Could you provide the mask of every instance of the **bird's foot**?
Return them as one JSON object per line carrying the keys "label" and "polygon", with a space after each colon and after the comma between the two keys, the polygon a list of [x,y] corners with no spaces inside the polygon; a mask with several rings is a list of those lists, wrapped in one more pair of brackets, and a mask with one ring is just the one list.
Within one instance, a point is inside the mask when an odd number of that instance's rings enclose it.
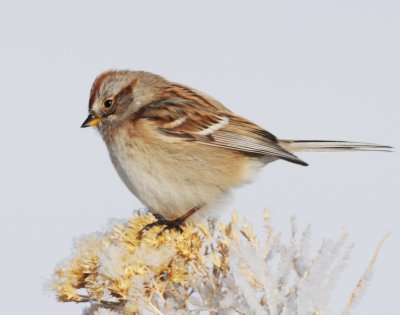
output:
{"label": "bird's foot", "polygon": [[147,231],[156,226],[166,226],[158,233],[157,238],[161,235],[166,231],[174,229],[178,231],[179,232],[183,232],[183,231],[181,226],[184,221],[199,209],[199,207],[195,207],[190,210],[180,217],[176,219],[172,220],[169,220],[165,218],[161,215],[156,213],[152,215],[156,218],[156,221],[148,224],[143,227],[140,231],[139,234],[139,238],[142,238],[145,231]]}
{"label": "bird's foot", "polygon": [[166,219],[162,216],[159,214],[153,214],[153,215],[157,220],[144,226],[140,231],[139,234],[140,238],[142,237],[144,232],[149,230],[156,226],[165,226],[157,235],[157,237],[161,236],[164,232],[170,230],[175,229],[179,232],[183,232],[181,225],[184,221],[184,219],[180,217],[174,220],[170,220]]}

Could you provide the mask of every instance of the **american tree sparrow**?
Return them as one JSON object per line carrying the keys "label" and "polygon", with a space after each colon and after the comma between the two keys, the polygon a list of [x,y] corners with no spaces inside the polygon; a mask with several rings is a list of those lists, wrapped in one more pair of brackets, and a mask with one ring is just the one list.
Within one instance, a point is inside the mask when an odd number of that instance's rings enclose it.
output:
{"label": "american tree sparrow", "polygon": [[232,189],[249,181],[260,168],[269,163],[281,159],[304,166],[308,164],[292,153],[298,151],[387,151],[392,147],[373,144],[338,141],[282,140],[250,121],[233,113],[222,104],[208,95],[184,85],[171,82],[155,74],[139,71],[108,71],[97,77],[91,89],[89,104],[89,115],[81,127],[96,126],[105,141],[113,164],[122,180],[133,194],[154,214],[158,221],[146,226],[146,230],[156,225],[166,225],[165,229],[178,228],[181,223],[195,212],[216,204]]}

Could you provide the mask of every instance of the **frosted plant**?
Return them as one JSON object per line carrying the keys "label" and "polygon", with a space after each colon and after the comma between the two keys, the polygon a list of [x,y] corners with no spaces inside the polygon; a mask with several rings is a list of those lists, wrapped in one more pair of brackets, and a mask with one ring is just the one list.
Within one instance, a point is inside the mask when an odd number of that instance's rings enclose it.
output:
{"label": "frosted plant", "polygon": [[[342,233],[337,240],[325,240],[315,254],[310,255],[310,226],[299,234],[294,217],[291,221],[291,236],[289,242],[283,242],[279,233],[275,232],[271,225],[268,211],[264,213],[265,231],[264,242],[257,238],[249,224],[239,223],[235,214],[229,223],[211,221],[183,226],[183,232],[171,231],[157,236],[162,227],[155,227],[141,236],[140,232],[143,226],[155,220],[151,214],[136,213],[128,222],[117,222],[107,231],[82,238],[78,243],[72,256],[58,267],[50,284],[60,302],[92,303],[84,315],[161,314],[274,314],[329,314],[329,299],[340,275],[349,259],[352,246],[346,246],[347,233]],[[365,289],[381,246],[381,241],[370,263],[345,304],[343,314],[349,314],[354,303]]]}

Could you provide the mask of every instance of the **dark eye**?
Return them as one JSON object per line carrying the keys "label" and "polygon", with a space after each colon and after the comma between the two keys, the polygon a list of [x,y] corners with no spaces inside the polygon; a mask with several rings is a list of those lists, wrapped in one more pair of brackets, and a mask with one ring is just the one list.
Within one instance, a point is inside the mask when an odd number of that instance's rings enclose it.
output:
{"label": "dark eye", "polygon": [[108,99],[104,100],[103,104],[105,108],[110,108],[113,104],[113,100],[111,99]]}

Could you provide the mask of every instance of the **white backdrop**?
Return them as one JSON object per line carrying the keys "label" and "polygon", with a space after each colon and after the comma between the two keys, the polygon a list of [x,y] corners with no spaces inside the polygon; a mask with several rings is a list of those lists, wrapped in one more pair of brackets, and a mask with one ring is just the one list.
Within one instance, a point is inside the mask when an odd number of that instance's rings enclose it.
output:
{"label": "white backdrop", "polygon": [[[54,1],[37,0],[33,1],[1,1],[0,6],[0,77],[1,97],[0,230],[1,254],[0,266],[1,314],[81,314],[81,305],[57,303],[43,292],[42,286],[58,261],[70,254],[73,239],[102,228],[110,218],[125,218],[142,205],[126,189],[112,167],[101,139],[93,130],[79,128],[87,113],[89,90],[95,75],[111,67],[148,70],[200,89],[220,100],[234,111],[252,120],[282,138],[313,139],[317,138],[374,142],[400,147],[400,92],[400,4],[396,0],[296,1],[130,1],[126,0]],[[400,162],[398,153],[362,153],[300,154],[311,166],[303,167],[277,161],[263,170],[254,183],[236,191],[234,200],[228,207],[245,216],[259,228],[263,207],[271,208],[275,227],[288,231],[290,215],[295,214],[301,226],[312,224],[314,242],[326,237],[335,238],[343,227],[347,228],[356,247],[350,264],[340,282],[337,292],[332,298],[333,312],[337,313],[370,258],[375,246],[387,231],[393,232],[380,255],[372,284],[354,314],[395,314],[400,308],[398,294],[400,287],[399,186]]]}

